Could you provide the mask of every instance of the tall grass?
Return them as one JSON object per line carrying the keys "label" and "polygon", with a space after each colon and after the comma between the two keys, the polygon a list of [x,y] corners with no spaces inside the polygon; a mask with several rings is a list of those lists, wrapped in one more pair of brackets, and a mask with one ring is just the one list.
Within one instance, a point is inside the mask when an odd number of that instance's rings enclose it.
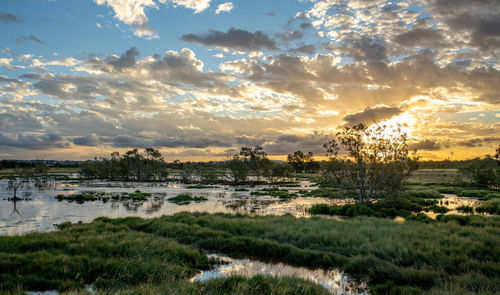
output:
{"label": "tall grass", "polygon": [[368,281],[372,293],[379,294],[447,294],[494,294],[500,285],[500,217],[467,216],[468,221],[463,224],[446,216],[449,220],[428,224],[410,221],[400,224],[388,219],[364,217],[341,221],[315,217],[307,219],[284,216],[278,217],[268,216],[252,217],[240,215],[181,213],[154,219],[128,218],[118,219],[100,218],[87,225],[64,225],[62,231],[44,234],[32,234],[20,237],[0,237],[0,289],[17,290],[20,286],[25,290],[59,289],[68,290],[92,283],[99,288],[115,290],[131,290],[131,294],[147,294],[149,289],[140,289],[142,285],[149,286],[151,293],[180,294],[232,294],[236,293],[263,294],[301,294],[319,294],[315,286],[300,281],[293,286],[292,280],[259,277],[251,279],[233,278],[214,281],[204,284],[191,284],[187,280],[196,270],[210,266],[210,261],[198,249],[231,255],[271,258],[298,265],[341,269],[355,278]]}

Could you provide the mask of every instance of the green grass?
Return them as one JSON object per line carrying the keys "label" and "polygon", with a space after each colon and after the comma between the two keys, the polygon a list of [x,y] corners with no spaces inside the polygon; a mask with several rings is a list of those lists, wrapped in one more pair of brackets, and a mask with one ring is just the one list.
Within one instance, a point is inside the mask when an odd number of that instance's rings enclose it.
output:
{"label": "green grass", "polygon": [[258,191],[253,192],[249,193],[252,195],[263,196],[270,196],[277,197],[281,199],[289,199],[296,198],[299,196],[295,193],[290,193],[285,189],[281,189],[276,187],[273,187],[269,188],[264,188]]}
{"label": "green grass", "polygon": [[479,213],[484,213],[495,214],[500,215],[500,199],[492,199],[487,201],[486,201],[476,208],[476,212]]}
{"label": "green grass", "polygon": [[183,278],[188,278],[196,273],[198,269],[207,269],[210,265],[209,259],[195,248],[184,246],[165,238],[132,230],[125,226],[115,225],[108,222],[98,221],[91,224],[74,226],[67,224],[63,225],[64,229],[58,232],[11,237],[0,237],[0,289],[7,290],[13,290],[18,289],[39,291],[55,289],[61,291],[81,288],[86,284],[92,284],[99,289],[120,289],[130,285],[135,285],[145,283],[157,284],[169,282]]}
{"label": "green grass", "polygon": [[459,191],[457,195],[463,197],[474,198],[481,199],[494,192],[490,190],[478,189],[466,189],[466,190]]}
{"label": "green grass", "polygon": [[301,193],[303,197],[318,197],[336,199],[350,199],[355,198],[357,197],[355,193],[340,189],[336,188],[324,187],[322,187],[311,191],[303,190],[299,191],[300,195]]}
{"label": "green grass", "polygon": [[[350,217],[362,216],[385,217],[393,218],[397,216],[401,216],[407,218],[414,218],[415,213],[419,213],[422,211],[432,211],[436,213],[445,213],[449,211],[448,209],[437,205],[437,201],[433,200],[428,200],[421,198],[414,198],[406,197],[393,200],[389,199],[384,199],[372,202],[361,204],[356,203],[339,206],[331,206],[323,204],[314,205],[310,208],[309,212],[314,215],[320,214],[327,215],[336,215]],[[423,216],[418,218],[422,220]]]}
{"label": "green grass", "polygon": [[[289,278],[278,279],[259,276],[248,279],[238,277],[216,280],[201,284],[190,283],[187,279],[199,269],[210,267],[211,262],[196,249],[236,256],[249,255],[288,262],[295,265],[341,269],[355,278],[368,281],[372,294],[495,294],[500,283],[500,217],[462,216],[441,216],[442,222],[428,223],[409,221],[400,224],[388,219],[362,217],[339,221],[317,217],[306,219],[289,216],[256,216],[192,213],[182,213],[153,219],[130,218],[118,219],[100,218],[87,225],[64,224],[61,231],[43,234],[31,234],[19,237],[0,237],[0,288],[7,290],[44,290],[48,289],[69,290],[91,284],[103,290],[122,290],[126,294],[149,294],[153,293],[178,294],[325,294],[325,290],[306,282]],[[459,217],[465,220],[461,226]]]}
{"label": "green grass", "polygon": [[185,187],[188,189],[204,189],[215,188],[212,186],[203,185],[199,184],[195,184],[197,185],[192,185]]}
{"label": "green grass", "polygon": [[243,188],[236,188],[235,191],[238,192],[245,192],[249,191],[249,189]]}
{"label": "green grass", "polygon": [[186,213],[150,220],[131,219],[115,220],[108,220],[113,223],[130,226],[134,229],[174,239],[181,243],[213,251],[236,255],[248,255],[248,253],[265,258],[279,259],[295,264],[310,266],[337,267],[360,279],[368,280],[375,290],[394,291],[400,289],[412,289],[418,292],[441,293],[493,293],[500,282],[500,219],[475,216],[474,222],[483,226],[462,226],[453,222],[424,223],[413,221],[398,224],[389,219],[369,218],[356,218],[340,222],[324,218],[298,219],[290,216],[278,217],[254,217],[223,215],[190,214]]}
{"label": "green grass", "polygon": [[199,202],[203,201],[208,200],[206,197],[196,196],[193,197],[193,196],[185,194],[180,194],[175,197],[168,198],[168,201],[173,202],[190,202],[192,201]]}
{"label": "green grass", "polygon": [[404,197],[409,198],[416,198],[433,199],[437,199],[445,197],[439,192],[435,190],[428,189],[422,190],[410,190],[412,189],[405,191],[403,194]]}
{"label": "green grass", "polygon": [[148,199],[152,195],[149,193],[144,193],[139,190],[134,191],[136,192],[131,193],[111,194],[107,194],[103,192],[84,192],[76,194],[67,195],[59,194],[55,197],[60,201],[64,200],[80,202],[79,203],[87,201],[101,201],[106,202],[111,199],[114,200],[126,200],[143,201]]}

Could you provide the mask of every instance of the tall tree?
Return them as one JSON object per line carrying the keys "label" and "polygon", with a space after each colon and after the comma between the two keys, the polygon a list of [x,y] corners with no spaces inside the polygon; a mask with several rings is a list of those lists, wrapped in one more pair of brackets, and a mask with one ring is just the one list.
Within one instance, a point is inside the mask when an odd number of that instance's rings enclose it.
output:
{"label": "tall tree", "polygon": [[407,135],[399,124],[394,127],[377,124],[369,127],[361,123],[352,127],[345,127],[337,133],[336,138],[325,144],[327,155],[330,159],[329,169],[325,171],[327,180],[357,193],[359,202],[363,203],[375,197],[382,196],[396,198],[405,188],[406,180],[409,176],[412,168],[410,155],[407,142]]}

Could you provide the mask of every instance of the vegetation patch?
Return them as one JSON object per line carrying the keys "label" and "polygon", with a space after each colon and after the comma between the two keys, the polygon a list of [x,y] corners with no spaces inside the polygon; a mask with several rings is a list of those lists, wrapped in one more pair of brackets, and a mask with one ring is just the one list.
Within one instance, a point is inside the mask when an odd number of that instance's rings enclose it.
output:
{"label": "vegetation patch", "polygon": [[417,198],[432,199],[436,199],[443,198],[443,195],[439,192],[435,190],[425,189],[427,190],[408,190],[403,193],[403,196],[409,198]]}
{"label": "vegetation patch", "polygon": [[336,188],[326,187],[320,187],[320,188],[310,191],[304,190],[300,190],[299,193],[304,197],[318,197],[336,199],[349,199],[356,198],[356,194],[352,192],[345,190]]}
{"label": "vegetation patch", "polygon": [[494,192],[490,190],[482,190],[478,189],[474,190],[470,189],[466,189],[468,190],[463,190],[458,193],[457,195],[463,197],[474,198],[481,199]]}
{"label": "vegetation patch", "polygon": [[62,230],[56,232],[41,234],[36,233],[23,236],[7,237],[0,237],[0,290],[13,291],[18,289],[36,291],[52,290],[65,291],[82,288],[88,283],[97,288],[110,290],[121,289],[140,284],[162,284],[192,276],[200,269],[208,269],[211,264],[208,258],[197,249],[179,244],[166,238],[132,230],[126,226],[116,225],[102,221],[97,221],[87,225],[72,225],[67,223],[62,225]]}
{"label": "vegetation patch", "polygon": [[289,199],[296,198],[299,196],[295,193],[289,193],[288,190],[275,187],[270,187],[272,188],[264,188],[258,191],[253,192],[249,193],[252,195],[261,196],[270,196],[277,197],[281,199]]}
{"label": "vegetation patch", "polygon": [[339,221],[321,218],[302,219],[289,216],[274,217],[270,216],[252,217],[237,215],[190,213],[182,213],[149,220],[131,218],[116,220],[100,219],[113,224],[175,240],[181,243],[228,255],[253,255],[264,258],[277,259],[297,265],[329,268],[336,267],[361,280],[367,280],[373,294],[397,294],[403,290],[410,290],[416,294],[426,293],[433,294],[454,294],[495,293],[500,282],[500,249],[494,245],[500,244],[500,217],[464,216],[468,223],[462,225],[450,220],[454,217],[439,215],[450,222],[438,222],[426,223],[409,220],[400,224],[388,219],[363,217]]}
{"label": "vegetation patch", "polygon": [[205,189],[214,188],[213,186],[209,186],[200,184],[195,184],[197,185],[192,185],[185,187],[188,189]]}
{"label": "vegetation patch", "polygon": [[481,205],[477,207],[476,208],[476,212],[479,213],[499,214],[500,214],[500,199],[493,199],[486,201]]}
{"label": "vegetation patch", "polygon": [[106,202],[111,199],[114,200],[126,200],[143,201],[148,199],[152,195],[149,193],[144,193],[139,190],[134,191],[136,192],[130,193],[125,192],[120,194],[107,194],[103,192],[84,192],[76,194],[68,195],[60,194],[55,197],[60,201],[64,200],[80,202],[91,201],[101,201]]}
{"label": "vegetation patch", "polygon": [[249,189],[243,188],[236,188],[235,191],[238,192],[245,192],[249,191]]}
{"label": "vegetation patch", "polygon": [[437,201],[433,200],[427,200],[419,198],[399,198],[394,200],[388,199],[384,199],[372,202],[368,202],[361,204],[348,204],[340,206],[331,206],[324,204],[318,204],[311,207],[309,211],[312,215],[317,214],[336,215],[350,217],[360,216],[387,217],[393,218],[397,216],[401,216],[407,218],[413,218],[415,213],[419,213],[423,211],[432,211],[438,213],[444,213],[448,212],[448,209],[437,205]]}
{"label": "vegetation patch", "polygon": [[209,200],[205,197],[199,196],[193,196],[185,194],[180,194],[175,197],[168,198],[168,201],[172,202],[176,202],[181,203],[194,201],[195,202],[199,202]]}

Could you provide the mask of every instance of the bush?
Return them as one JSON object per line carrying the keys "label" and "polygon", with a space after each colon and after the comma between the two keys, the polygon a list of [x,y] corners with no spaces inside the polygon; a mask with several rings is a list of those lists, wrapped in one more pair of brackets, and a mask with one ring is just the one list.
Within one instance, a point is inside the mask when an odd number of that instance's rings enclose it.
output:
{"label": "bush", "polygon": [[485,202],[481,205],[477,207],[476,208],[476,212],[480,213],[499,214],[500,214],[500,199],[492,199]]}

